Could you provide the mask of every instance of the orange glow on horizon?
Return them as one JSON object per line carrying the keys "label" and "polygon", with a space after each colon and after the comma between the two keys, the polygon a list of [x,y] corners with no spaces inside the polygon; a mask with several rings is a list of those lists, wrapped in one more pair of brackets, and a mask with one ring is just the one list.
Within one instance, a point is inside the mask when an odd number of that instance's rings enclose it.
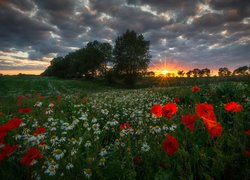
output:
{"label": "orange glow on horizon", "polygon": [[18,75],[19,73],[24,74],[26,74],[39,75],[43,72],[45,71],[43,70],[0,70],[0,73],[4,75]]}

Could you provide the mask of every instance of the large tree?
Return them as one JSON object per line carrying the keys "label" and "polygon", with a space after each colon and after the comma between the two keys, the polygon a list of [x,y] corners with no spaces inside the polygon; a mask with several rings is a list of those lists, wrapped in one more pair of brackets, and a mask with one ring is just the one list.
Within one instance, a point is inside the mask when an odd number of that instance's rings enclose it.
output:
{"label": "large tree", "polygon": [[219,68],[218,72],[219,76],[230,76],[231,75],[231,71],[228,71],[230,70],[226,67],[221,67],[223,68]]}
{"label": "large tree", "polygon": [[123,35],[118,37],[115,42],[115,46],[113,51],[114,59],[113,64],[114,62],[114,68],[113,66],[114,71],[121,75],[125,77],[126,83],[133,86],[138,76],[142,74],[145,72],[150,62],[151,57],[149,53],[149,48],[150,42],[145,40],[142,34],[139,35],[134,31],[127,30]]}

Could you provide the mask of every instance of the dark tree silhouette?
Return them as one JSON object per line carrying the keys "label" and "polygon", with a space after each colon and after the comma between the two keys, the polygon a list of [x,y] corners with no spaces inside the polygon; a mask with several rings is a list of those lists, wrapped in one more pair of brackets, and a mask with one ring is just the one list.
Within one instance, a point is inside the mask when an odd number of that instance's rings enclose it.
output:
{"label": "dark tree silhouette", "polygon": [[120,75],[124,77],[125,81],[129,86],[133,86],[135,83],[137,78],[145,72],[148,66],[151,57],[149,53],[149,46],[150,42],[149,41],[145,41],[143,35],[137,35],[135,31],[133,31],[127,30],[123,35],[118,37],[115,42],[115,45],[113,53],[114,57],[114,62],[113,60],[114,65],[113,69]]}
{"label": "dark tree silhouette", "polygon": [[219,68],[218,73],[219,76],[230,76],[232,74],[230,70],[229,72],[229,69],[226,67],[221,67],[223,68]]}
{"label": "dark tree silhouette", "polygon": [[186,73],[182,70],[180,70],[176,73],[181,77],[183,77],[185,74]]}

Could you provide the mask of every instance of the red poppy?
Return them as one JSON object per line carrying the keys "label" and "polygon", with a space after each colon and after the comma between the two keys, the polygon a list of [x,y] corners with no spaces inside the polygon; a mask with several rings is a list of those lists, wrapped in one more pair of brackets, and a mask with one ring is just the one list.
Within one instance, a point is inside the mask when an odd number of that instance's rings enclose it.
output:
{"label": "red poppy", "polygon": [[164,107],[163,105],[162,112],[162,116],[167,117],[169,119],[171,119],[173,114],[175,114],[177,112],[178,108],[175,103],[170,103],[166,104]]}
{"label": "red poppy", "polygon": [[216,116],[213,109],[213,105],[211,104],[203,103],[205,104],[198,104],[196,108],[196,111],[198,115],[200,118],[204,118],[216,121]]}
{"label": "red poppy", "polygon": [[124,123],[119,125],[120,130],[127,129],[132,127],[130,123]]}
{"label": "red poppy", "polygon": [[143,159],[139,156],[135,156],[133,159],[134,164],[138,166],[142,165],[143,163]]}
{"label": "red poppy", "polygon": [[186,128],[188,128],[192,131],[194,131],[194,122],[196,118],[196,115],[195,114],[193,115],[188,114],[188,115],[183,116],[181,122],[186,125]]}
{"label": "red poppy", "polygon": [[61,96],[59,94],[57,98],[59,101],[61,98]]}
{"label": "red poppy", "polygon": [[4,113],[2,112],[0,112],[0,116],[4,115]]}
{"label": "red poppy", "polygon": [[9,121],[9,122],[0,126],[0,132],[6,132],[6,133],[12,129],[15,129],[19,127],[22,122],[22,120],[18,118],[14,118],[10,120]]}
{"label": "red poppy", "polygon": [[28,113],[32,111],[30,108],[20,108],[19,111],[21,113]]}
{"label": "red poppy", "polygon": [[7,135],[7,132],[0,132],[0,144],[3,144],[4,139]]}
{"label": "red poppy", "polygon": [[13,119],[9,120],[8,124],[11,124],[12,125],[12,129],[16,129],[17,128],[21,125],[23,121],[21,119],[17,118],[11,118]]}
{"label": "red poppy", "polygon": [[165,141],[162,143],[163,145],[164,150],[171,156],[174,155],[177,150],[179,146],[178,142],[171,134],[167,134],[166,137],[166,141]]}
{"label": "red poppy", "polygon": [[24,165],[28,166],[32,165],[32,161],[36,159],[42,159],[42,155],[39,150],[39,149],[35,147],[31,147],[24,157],[20,160],[20,163]]}
{"label": "red poppy", "polygon": [[231,102],[227,104],[224,106],[224,107],[226,111],[233,112],[238,112],[242,111],[243,108],[242,105],[238,104],[235,102]]}
{"label": "red poppy", "polygon": [[174,97],[175,103],[179,103],[180,102],[180,98],[179,97],[175,97],[175,99]]}
{"label": "red poppy", "polygon": [[33,133],[37,135],[42,134],[46,132],[46,128],[42,127],[38,127],[35,132],[36,133]]}
{"label": "red poppy", "polygon": [[210,136],[213,140],[214,136],[219,136],[217,137],[221,136],[221,134],[223,130],[222,126],[217,122],[213,120],[206,119],[204,118],[203,120],[207,129],[208,129]]}
{"label": "red poppy", "polygon": [[19,146],[20,145],[16,145],[12,146],[8,144],[6,144],[3,148],[2,146],[2,151],[0,153],[0,160],[1,162],[4,158],[5,157],[11,155]]}
{"label": "red poppy", "polygon": [[245,155],[246,153],[246,156],[250,157],[250,151],[246,151]]}
{"label": "red poppy", "polygon": [[157,104],[153,105],[151,109],[151,113],[152,113],[157,117],[161,117],[162,115],[162,106],[160,104]]}
{"label": "red poppy", "polygon": [[192,88],[192,92],[196,92],[201,90],[201,88],[197,86],[193,87]]}
{"label": "red poppy", "polygon": [[250,135],[250,130],[245,131],[246,134],[249,135]]}

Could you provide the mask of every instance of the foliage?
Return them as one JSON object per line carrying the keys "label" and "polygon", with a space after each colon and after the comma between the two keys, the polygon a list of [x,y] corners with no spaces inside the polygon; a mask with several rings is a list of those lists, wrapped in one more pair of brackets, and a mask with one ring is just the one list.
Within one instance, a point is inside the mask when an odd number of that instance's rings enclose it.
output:
{"label": "foliage", "polygon": [[114,68],[113,66],[114,71],[118,72],[118,74],[125,77],[125,81],[128,85],[132,85],[133,86],[135,82],[137,77],[142,74],[147,70],[148,65],[150,61],[149,48],[149,41],[145,41],[143,36],[142,34],[138,35],[137,36],[136,32],[127,30],[123,35],[117,38],[115,42],[115,46],[113,51],[114,59],[113,64],[114,62]]}

